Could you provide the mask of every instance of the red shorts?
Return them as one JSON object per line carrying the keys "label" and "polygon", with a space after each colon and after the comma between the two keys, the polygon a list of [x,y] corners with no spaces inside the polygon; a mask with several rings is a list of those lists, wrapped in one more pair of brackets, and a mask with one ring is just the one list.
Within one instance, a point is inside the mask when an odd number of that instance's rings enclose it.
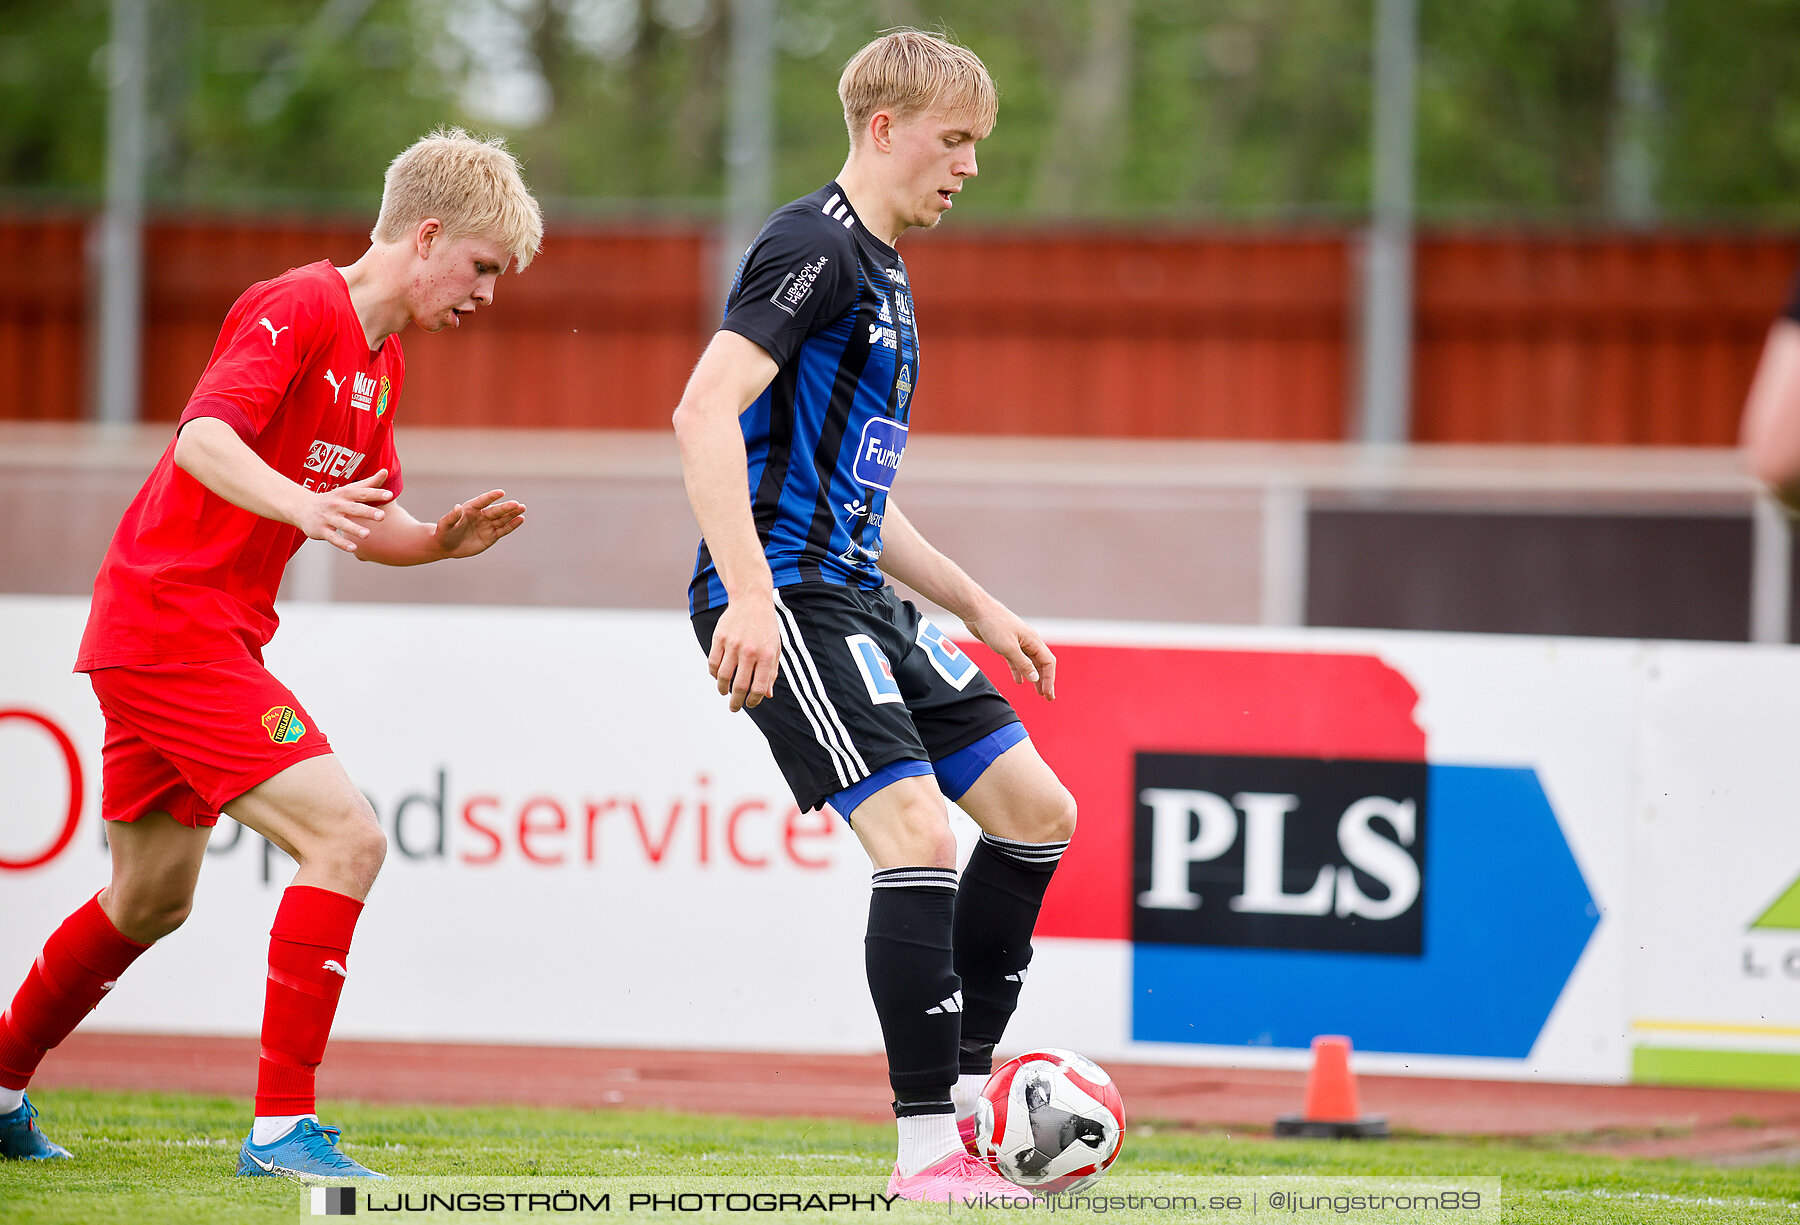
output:
{"label": "red shorts", "polygon": [[299,761],[332,752],[327,739],[290,690],[253,659],[248,656],[204,663],[158,663],[101,668],[88,673],[106,719],[101,813],[104,820],[130,822],[149,812],[163,811],[189,827],[212,827],[225,804]]}

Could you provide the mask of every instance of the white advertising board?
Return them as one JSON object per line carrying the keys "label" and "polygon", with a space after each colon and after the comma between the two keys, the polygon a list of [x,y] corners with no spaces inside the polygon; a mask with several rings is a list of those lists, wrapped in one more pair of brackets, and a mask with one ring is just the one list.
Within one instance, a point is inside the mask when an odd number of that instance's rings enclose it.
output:
{"label": "white advertising board", "polygon": [[[1275,631],[1061,622],[1043,626],[1065,663],[1056,705],[1014,693],[1035,740],[1081,801],[1082,826],[1046,906],[1031,981],[1007,1042],[1070,1045],[1101,1058],[1304,1067],[1311,1033],[1350,1032],[1368,1071],[1618,1081],[1661,1067],[1640,1048],[1738,1049],[1800,1057],[1800,931],[1751,927],[1800,874],[1800,824],[1787,819],[1786,730],[1800,725],[1800,650],[1341,631]],[[685,617],[662,613],[289,604],[267,662],[298,694],[382,819],[391,851],[359,927],[336,1033],[343,1037],[809,1051],[875,1051],[881,1041],[861,969],[868,865],[852,833],[830,813],[798,813],[758,733],[717,698]],[[0,931],[0,993],[11,992],[53,926],[107,879],[99,809],[101,718],[85,679],[67,672],[86,613],[85,600],[0,597],[0,892],[14,921]],[[292,864],[226,819],[215,833],[192,918],[128,974],[88,1025],[112,1030],[255,1034],[267,929]],[[1184,859],[1179,883],[1155,862],[1156,796],[1212,795],[1159,844]],[[58,852],[71,779],[56,732],[72,745],[83,791],[72,839]],[[965,849],[974,826],[953,813]]]}

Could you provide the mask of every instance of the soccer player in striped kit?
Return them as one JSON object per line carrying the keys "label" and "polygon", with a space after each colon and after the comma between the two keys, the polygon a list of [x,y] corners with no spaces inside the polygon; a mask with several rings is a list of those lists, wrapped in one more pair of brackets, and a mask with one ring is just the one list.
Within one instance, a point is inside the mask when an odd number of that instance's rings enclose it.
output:
{"label": "soccer player in striped kit", "polygon": [[[386,851],[386,838],[313,717],[261,661],[277,623],[273,602],[288,561],[306,538],[324,540],[364,560],[406,566],[478,554],[521,525],[524,506],[491,489],[430,522],[418,522],[395,501],[403,485],[392,433],[405,367],[397,334],[411,323],[435,333],[492,302],[497,278],[509,264],[527,265],[542,241],[541,215],[505,146],[451,129],[416,142],[389,166],[371,247],[347,268],[320,261],[250,287],[235,303],[165,453],[125,515],[100,570],[76,669],[88,674],[106,717],[102,806],[112,858],[111,882],[56,929],[0,1020],[0,1158],[59,1159],[71,1154],[42,1133],[24,1091],[42,1058],[68,1035],[143,952],[187,918],[210,831],[222,810],[289,853],[300,865],[277,910],[270,936],[254,1123],[239,1152],[238,1174],[379,1178],[338,1149],[338,1129],[319,1124],[313,1085],[348,971],[350,939]],[[371,694],[370,728],[395,711]]]}
{"label": "soccer player in striped kit", "polygon": [[[703,538],[689,595],[693,623],[720,691],[761,729],[801,807],[830,805],[852,825],[875,867],[865,948],[869,985],[885,1037],[899,1136],[891,1192],[933,1201],[985,1191],[1017,1193],[967,1152],[974,1103],[1025,977],[1038,907],[1076,821],[1074,800],[1038,755],[1006,699],[937,627],[884,584],[889,575],[950,610],[1044,699],[1054,699],[1055,659],[1039,635],[921,537],[889,495],[907,440],[920,359],[910,283],[894,245],[907,228],[935,226],[977,170],[975,146],[994,126],[997,92],[976,55],[936,35],[903,29],[877,39],[852,57],[839,80],[851,150],[838,179],[773,213],[743,258],[720,328],[695,368],[674,418],[688,492]],[[959,882],[945,796],[970,813],[984,832]]]}

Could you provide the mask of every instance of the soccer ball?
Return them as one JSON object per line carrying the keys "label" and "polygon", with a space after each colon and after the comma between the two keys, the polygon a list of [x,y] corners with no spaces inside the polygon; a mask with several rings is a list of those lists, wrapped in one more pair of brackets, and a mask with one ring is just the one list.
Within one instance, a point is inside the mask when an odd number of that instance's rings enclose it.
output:
{"label": "soccer ball", "polygon": [[988,1080],[976,1105],[977,1146],[982,1159],[1010,1181],[1033,1191],[1054,1195],[1076,1191],[1094,1184],[1119,1155],[1125,1123],[1121,1096],[1108,1074],[1094,1062],[1069,1050],[1045,1048],[1026,1052],[1004,1063]]}

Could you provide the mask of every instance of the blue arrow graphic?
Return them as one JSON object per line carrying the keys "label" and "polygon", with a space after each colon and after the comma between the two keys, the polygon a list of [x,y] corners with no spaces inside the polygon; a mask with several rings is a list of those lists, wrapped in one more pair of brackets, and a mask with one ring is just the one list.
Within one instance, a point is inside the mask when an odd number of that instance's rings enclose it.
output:
{"label": "blue arrow graphic", "polygon": [[1426,853],[1424,951],[1422,957],[1138,944],[1133,955],[1133,1036],[1136,1040],[1305,1048],[1318,1033],[1348,1034],[1359,1050],[1466,1056],[1526,1058],[1597,925],[1599,913],[1533,769],[1431,765],[1429,772],[1431,831]]}

